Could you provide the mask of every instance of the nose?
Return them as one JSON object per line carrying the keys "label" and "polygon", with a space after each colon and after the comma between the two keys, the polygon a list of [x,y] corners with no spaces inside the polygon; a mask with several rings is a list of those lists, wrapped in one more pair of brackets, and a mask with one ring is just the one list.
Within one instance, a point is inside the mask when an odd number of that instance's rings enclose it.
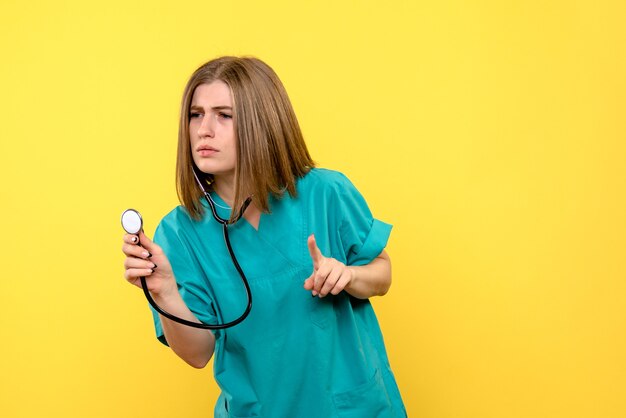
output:
{"label": "nose", "polygon": [[204,115],[200,124],[198,128],[198,135],[201,137],[214,137],[215,133],[214,124],[214,119],[210,113]]}

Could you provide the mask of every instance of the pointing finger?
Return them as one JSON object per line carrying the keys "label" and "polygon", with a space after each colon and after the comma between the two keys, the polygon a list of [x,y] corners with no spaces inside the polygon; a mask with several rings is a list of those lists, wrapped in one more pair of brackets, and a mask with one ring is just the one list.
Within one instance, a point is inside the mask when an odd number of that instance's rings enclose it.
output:
{"label": "pointing finger", "polygon": [[313,261],[314,269],[318,269],[320,264],[324,257],[323,256],[316,243],[315,237],[312,233],[308,238],[307,243],[310,255]]}

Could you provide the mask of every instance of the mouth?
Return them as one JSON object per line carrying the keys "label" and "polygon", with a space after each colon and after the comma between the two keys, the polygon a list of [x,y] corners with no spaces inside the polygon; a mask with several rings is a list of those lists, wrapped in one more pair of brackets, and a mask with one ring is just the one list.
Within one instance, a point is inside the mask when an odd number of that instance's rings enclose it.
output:
{"label": "mouth", "polygon": [[202,157],[207,157],[219,152],[218,150],[214,148],[207,145],[201,145],[196,148],[197,153]]}

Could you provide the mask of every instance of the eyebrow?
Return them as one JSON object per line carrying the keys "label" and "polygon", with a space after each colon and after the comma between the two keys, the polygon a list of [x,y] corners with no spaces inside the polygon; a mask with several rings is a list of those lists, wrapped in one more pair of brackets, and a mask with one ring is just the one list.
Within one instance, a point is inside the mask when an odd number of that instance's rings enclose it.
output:
{"label": "eyebrow", "polygon": [[[228,110],[232,110],[232,108],[231,106],[221,105],[219,106],[215,106],[211,107],[211,109],[216,110],[222,110],[226,109]],[[192,105],[190,108],[190,110],[205,110],[200,106],[196,105]]]}

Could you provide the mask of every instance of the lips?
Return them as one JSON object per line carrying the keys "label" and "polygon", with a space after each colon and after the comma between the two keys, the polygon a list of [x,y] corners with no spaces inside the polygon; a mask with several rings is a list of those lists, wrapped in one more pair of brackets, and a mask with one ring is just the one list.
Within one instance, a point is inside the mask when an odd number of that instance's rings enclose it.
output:
{"label": "lips", "polygon": [[201,145],[197,147],[196,151],[198,151],[198,152],[206,150],[211,151],[218,151],[218,150],[214,148],[207,145]]}
{"label": "lips", "polygon": [[220,151],[216,149],[207,145],[201,145],[196,148],[196,150],[199,156],[204,157],[209,157]]}

